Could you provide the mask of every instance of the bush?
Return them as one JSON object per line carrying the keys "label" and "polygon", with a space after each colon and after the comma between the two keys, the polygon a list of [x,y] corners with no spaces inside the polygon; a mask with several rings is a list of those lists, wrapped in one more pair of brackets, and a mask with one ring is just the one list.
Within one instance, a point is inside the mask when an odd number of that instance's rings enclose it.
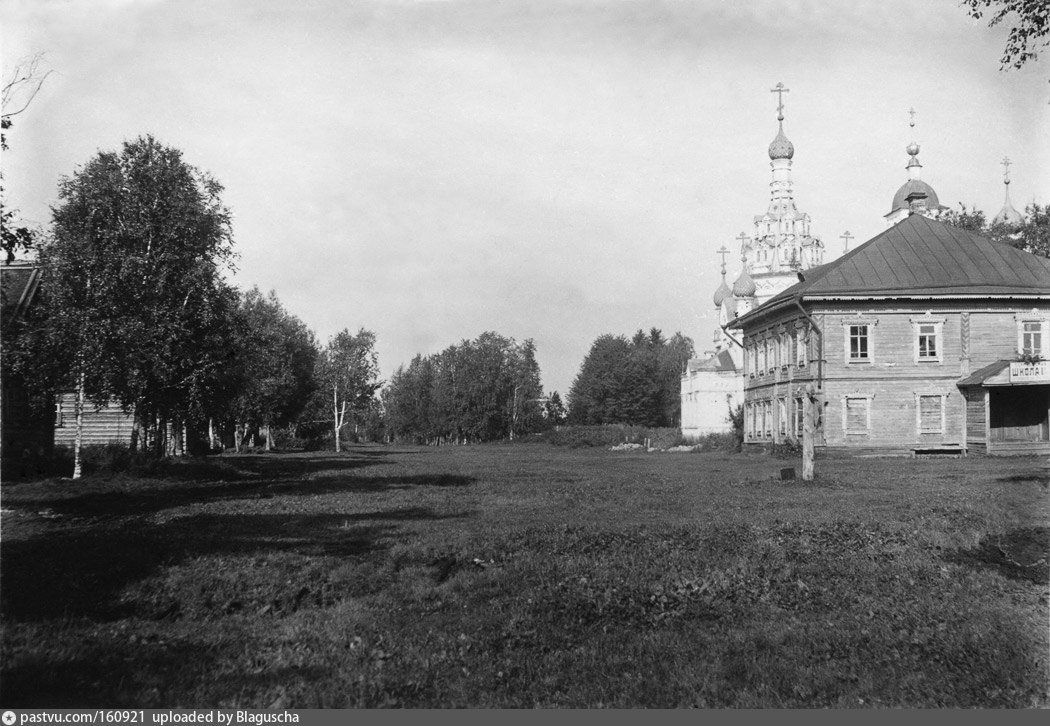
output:
{"label": "bush", "polygon": [[[129,444],[125,443],[82,445],[81,452],[82,473],[86,475],[93,474],[115,474],[141,468],[152,460],[149,456],[140,452],[131,452]],[[72,447],[61,446],[55,449],[54,455],[47,470],[57,476],[71,476],[74,468],[74,456]]]}
{"label": "bush", "polygon": [[142,454],[136,454],[131,451],[129,444],[113,443],[83,446],[81,452],[83,473],[104,473],[108,474],[124,472],[130,470],[136,463],[140,463],[143,458]]}
{"label": "bush", "polygon": [[298,436],[294,425],[289,427],[275,428],[271,429],[271,438],[272,446],[275,450],[284,451],[299,451],[306,450],[309,442],[306,438]]}
{"label": "bush", "polygon": [[704,435],[691,441],[692,445],[696,446],[696,451],[701,452],[723,452],[736,453],[741,450],[741,442],[734,430],[729,432],[713,433]]}
{"label": "bush", "polygon": [[801,458],[802,454],[802,446],[800,441],[789,440],[781,443],[773,443],[769,450],[774,457],[781,459],[790,459]]}

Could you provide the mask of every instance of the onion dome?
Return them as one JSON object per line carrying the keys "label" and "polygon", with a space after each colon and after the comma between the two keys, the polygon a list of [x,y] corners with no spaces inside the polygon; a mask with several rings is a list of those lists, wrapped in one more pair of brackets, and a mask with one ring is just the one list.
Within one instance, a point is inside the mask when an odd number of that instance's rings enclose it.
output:
{"label": "onion dome", "polygon": [[784,159],[792,159],[794,153],[794,149],[793,145],[784,133],[781,125],[777,135],[769,146],[768,152],[771,160]]}
{"label": "onion dome", "polygon": [[1003,162],[1004,168],[1004,185],[1005,191],[1003,208],[1000,211],[992,220],[992,225],[1002,225],[1014,229],[1018,228],[1024,224],[1024,217],[1013,207],[1009,197],[1009,186],[1010,182],[1008,168],[1011,163],[1008,158],[1004,158]]}
{"label": "onion dome", "polygon": [[1003,225],[1012,228],[1016,228],[1022,226],[1024,222],[1023,215],[1015,209],[1012,205],[1008,202],[992,220],[992,225]]}
{"label": "onion dome", "polygon": [[[935,210],[941,207],[937,194],[930,185],[920,179],[922,165],[918,158],[920,147],[917,142],[913,141],[905,147],[909,158],[905,168],[908,172],[909,178],[896,192],[893,198],[891,206],[891,213],[900,209],[920,209]],[[914,128],[914,116],[910,125]]]}
{"label": "onion dome", "polygon": [[713,296],[713,300],[715,308],[720,308],[724,300],[733,294],[732,291],[725,281],[724,271],[723,273],[722,280],[720,285],[715,292]]}
{"label": "onion dome", "polygon": [[935,209],[940,207],[938,196],[930,185],[919,179],[911,179],[901,186],[894,195],[891,207],[891,211],[910,208],[915,201],[924,199],[924,206],[928,209]]}
{"label": "onion dome", "polygon": [[746,267],[742,270],[741,274],[734,283],[732,289],[733,294],[738,297],[750,297],[754,296],[757,290],[756,284],[749,274]]}

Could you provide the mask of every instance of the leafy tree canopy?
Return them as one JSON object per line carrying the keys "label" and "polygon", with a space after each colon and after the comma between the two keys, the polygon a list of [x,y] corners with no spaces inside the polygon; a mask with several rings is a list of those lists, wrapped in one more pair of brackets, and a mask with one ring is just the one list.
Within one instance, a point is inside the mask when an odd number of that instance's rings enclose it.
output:
{"label": "leafy tree canopy", "polygon": [[1022,67],[1026,62],[1037,59],[1037,51],[1050,43],[1050,13],[1045,0],[962,0],[962,4],[973,18],[980,20],[987,17],[989,28],[1005,22],[1011,25],[1001,62],[1001,69]]}
{"label": "leafy tree canopy", "polygon": [[680,418],[680,378],[686,364],[693,354],[693,342],[677,332],[668,340],[659,329],[653,328],[647,333],[639,329],[629,341],[623,336],[602,335],[593,343],[569,392],[569,421],[578,425],[618,423],[652,426],[676,426]]}
{"label": "leafy tree canopy", "polygon": [[940,220],[958,227],[979,233],[994,240],[1005,243],[1034,254],[1050,257],[1050,205],[1029,204],[1025,210],[1023,223],[1017,228],[988,222],[985,213],[975,208],[971,209],[960,203],[959,210],[949,210],[940,216]]}
{"label": "leafy tree canopy", "polygon": [[493,332],[485,332],[474,341],[466,340],[430,357],[416,356],[407,367],[400,366],[382,394],[388,430],[394,437],[422,442],[488,441],[509,438],[537,430],[543,425],[541,381],[533,340],[521,343]]}
{"label": "leafy tree canopy", "polygon": [[237,352],[228,331],[238,296],[222,279],[222,270],[231,267],[234,256],[229,212],[221,200],[222,186],[209,175],[187,164],[179,151],[146,136],[125,143],[119,152],[101,152],[59,183],[59,204],[53,210],[53,236],[40,248],[47,322],[37,331],[37,356],[48,364],[40,367],[58,389],[75,386],[98,404],[113,399],[134,412],[141,425],[164,431],[168,422],[181,431],[181,423],[206,417],[219,391],[227,387],[223,372]]}
{"label": "leafy tree canopy", "polygon": [[345,425],[360,418],[372,408],[376,392],[382,384],[378,377],[379,368],[377,354],[375,350],[375,333],[361,328],[356,335],[345,329],[331,338],[317,359],[315,370],[315,377],[317,388],[314,410],[325,411],[324,417],[332,426],[336,451],[340,450],[342,429]]}

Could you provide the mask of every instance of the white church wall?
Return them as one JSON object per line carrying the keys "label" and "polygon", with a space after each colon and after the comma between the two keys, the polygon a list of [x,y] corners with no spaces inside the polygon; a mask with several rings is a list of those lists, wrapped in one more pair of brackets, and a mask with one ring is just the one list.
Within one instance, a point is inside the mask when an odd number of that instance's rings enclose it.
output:
{"label": "white church wall", "polygon": [[730,432],[732,428],[729,419],[729,411],[743,401],[744,378],[735,372],[693,371],[683,376],[681,390],[682,412],[682,434],[685,439],[695,439],[709,434]]}

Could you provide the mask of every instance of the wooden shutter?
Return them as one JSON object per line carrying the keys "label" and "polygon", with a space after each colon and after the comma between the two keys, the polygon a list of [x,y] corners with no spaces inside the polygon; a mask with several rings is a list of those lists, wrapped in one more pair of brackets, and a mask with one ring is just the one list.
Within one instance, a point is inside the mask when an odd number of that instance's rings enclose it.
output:
{"label": "wooden shutter", "polygon": [[865,398],[846,398],[846,433],[867,433],[868,423],[868,409],[869,401]]}
{"label": "wooden shutter", "polygon": [[942,429],[942,410],[943,400],[941,396],[937,395],[923,395],[919,397],[919,407],[920,433],[939,433]]}

